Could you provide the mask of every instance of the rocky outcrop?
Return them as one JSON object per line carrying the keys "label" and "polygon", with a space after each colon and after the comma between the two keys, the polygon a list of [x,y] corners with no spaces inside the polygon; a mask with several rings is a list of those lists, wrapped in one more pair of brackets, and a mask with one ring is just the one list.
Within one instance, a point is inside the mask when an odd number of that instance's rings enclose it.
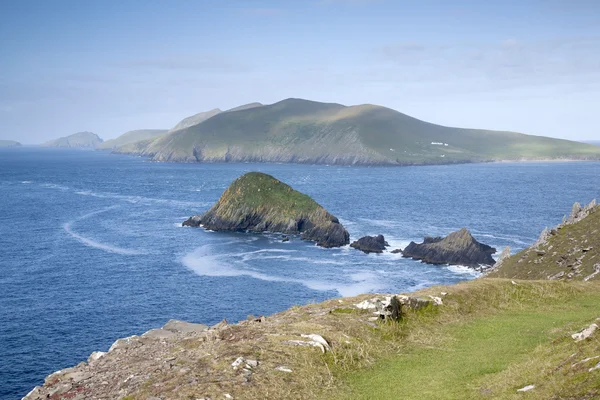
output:
{"label": "rocky outcrop", "polygon": [[362,251],[365,253],[382,253],[389,244],[385,240],[384,235],[380,235],[376,236],[365,236],[354,242],[349,246]]}
{"label": "rocky outcrop", "polygon": [[475,240],[465,227],[460,230],[449,234],[446,238],[436,237],[425,237],[424,242],[420,244],[412,242],[403,250],[403,256],[419,260],[432,264],[444,264],[461,265],[478,268],[482,265],[491,266],[495,262],[492,256],[497,250]]}
{"label": "rocky outcrop", "polygon": [[286,184],[267,174],[256,172],[246,174],[234,181],[212,208],[202,215],[195,215],[186,220],[182,225],[194,227],[202,226],[206,229],[217,231],[277,232],[287,234],[300,234],[302,239],[316,242],[321,247],[336,247],[343,246],[349,243],[349,234],[336,217],[332,215],[308,196],[296,191]]}
{"label": "rocky outcrop", "polygon": [[512,256],[499,259],[487,276],[494,277],[517,279],[579,280],[586,281],[600,279],[600,243],[599,239],[600,225],[600,208],[594,200],[585,206],[575,203],[572,207],[570,214],[564,216],[561,223],[551,228],[545,228],[541,233],[538,239],[529,247]]}

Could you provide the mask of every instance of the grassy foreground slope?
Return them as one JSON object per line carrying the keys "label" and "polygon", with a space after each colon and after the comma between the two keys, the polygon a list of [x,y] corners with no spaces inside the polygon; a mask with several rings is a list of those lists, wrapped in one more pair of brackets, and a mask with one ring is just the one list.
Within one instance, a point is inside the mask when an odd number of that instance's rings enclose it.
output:
{"label": "grassy foreground slope", "polygon": [[111,139],[104,142],[97,146],[97,149],[108,150],[116,148],[120,146],[124,146],[129,144],[137,142],[155,138],[158,136],[166,134],[169,130],[157,129],[144,129],[138,130],[129,131],[125,133],[114,139]]}
{"label": "grassy foreground slope", "polygon": [[[600,296],[598,284],[573,284],[526,281],[515,282],[487,279],[446,288],[450,292],[439,314],[428,320],[424,315],[419,324],[403,334],[398,349],[392,354],[368,368],[345,374],[343,381],[347,386],[337,398],[368,399],[457,399],[590,399],[600,397],[600,370],[590,371],[600,360],[600,344],[599,336],[577,343],[569,335],[592,323],[600,314],[598,307]],[[516,390],[532,384],[536,387],[525,394]]]}
{"label": "grassy foreground slope", "polygon": [[388,108],[372,105],[346,106],[330,103],[322,103],[299,99],[288,99],[274,104],[216,114],[200,123],[177,130],[148,144],[140,153],[159,161],[174,161],[193,162],[252,161],[344,164],[377,164],[400,165],[530,159],[600,159],[600,148],[588,144],[508,132],[446,127],[425,122]]}
{"label": "grassy foreground slope", "polygon": [[[434,287],[411,294],[425,299],[430,295],[443,297],[443,305],[406,311],[401,323],[377,323],[370,311],[356,308],[357,303],[377,296],[372,294],[298,307],[264,318],[252,318],[235,325],[220,324],[206,331],[174,336],[160,330],[121,340],[116,348],[100,358],[48,377],[43,388],[34,390],[27,400],[40,400],[50,393],[67,389],[61,396],[72,398],[77,395],[92,398],[147,399],[153,397],[173,399],[227,398],[226,393],[236,399],[411,399],[427,400],[460,399],[592,399],[600,397],[600,368],[592,369],[600,362],[600,333],[576,343],[570,335],[591,324],[600,315],[600,282],[516,281],[497,279],[480,279],[451,286]],[[323,353],[318,347],[296,345],[312,333],[326,339],[331,348]],[[252,368],[232,368],[238,357],[257,361]],[[530,384],[536,385],[533,390],[522,394],[516,391]]]}

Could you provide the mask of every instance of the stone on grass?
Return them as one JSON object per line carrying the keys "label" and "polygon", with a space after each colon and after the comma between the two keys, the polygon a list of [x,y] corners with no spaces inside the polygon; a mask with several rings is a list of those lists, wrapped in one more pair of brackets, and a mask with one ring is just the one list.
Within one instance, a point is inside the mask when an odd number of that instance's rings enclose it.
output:
{"label": "stone on grass", "polygon": [[526,392],[531,390],[535,388],[535,385],[531,384],[517,390],[517,392]]}
{"label": "stone on grass", "polygon": [[598,328],[598,326],[596,323],[592,323],[590,326],[582,330],[571,335],[572,338],[577,342],[584,340],[591,336]]}

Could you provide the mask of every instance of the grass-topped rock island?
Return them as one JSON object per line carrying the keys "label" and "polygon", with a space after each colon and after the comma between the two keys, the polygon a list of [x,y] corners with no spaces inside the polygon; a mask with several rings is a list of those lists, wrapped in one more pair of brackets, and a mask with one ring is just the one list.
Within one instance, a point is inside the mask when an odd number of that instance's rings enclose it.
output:
{"label": "grass-topped rock island", "polygon": [[182,225],[196,227],[201,226],[208,230],[219,231],[278,232],[286,234],[300,234],[303,240],[315,241],[321,247],[336,247],[343,246],[349,243],[349,234],[336,217],[330,214],[310,197],[293,189],[288,185],[267,174],[256,172],[250,172],[235,180],[223,194],[215,205],[204,214],[192,216]]}

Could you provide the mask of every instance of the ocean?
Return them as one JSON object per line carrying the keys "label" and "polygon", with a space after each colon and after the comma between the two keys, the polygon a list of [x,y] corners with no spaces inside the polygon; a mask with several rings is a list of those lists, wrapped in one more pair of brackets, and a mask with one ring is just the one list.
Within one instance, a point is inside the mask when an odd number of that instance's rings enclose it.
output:
{"label": "ocean", "polygon": [[409,167],[357,167],[263,164],[182,164],[149,162],[144,159],[100,152],[33,148],[0,149],[0,367],[0,399],[19,399],[54,371],[85,361],[92,351],[106,351],[115,340],[161,326],[171,318],[212,325],[225,318],[232,323],[250,316],[268,315],[296,305],[367,292],[404,292],[439,284],[449,284],[478,277],[478,272],[459,266],[430,266],[389,253],[367,255],[350,248],[324,249],[296,238],[284,243],[279,234],[222,233],[181,227],[182,220],[208,209],[234,179],[248,171],[261,171],[272,175],[311,197],[340,219],[354,240],[364,235],[383,234],[394,250],[426,235],[445,235],[462,227],[470,229],[476,239],[499,250],[508,245],[515,252],[533,243],[544,227],[558,224],[575,201],[586,203],[600,196],[600,162],[502,163]]}

